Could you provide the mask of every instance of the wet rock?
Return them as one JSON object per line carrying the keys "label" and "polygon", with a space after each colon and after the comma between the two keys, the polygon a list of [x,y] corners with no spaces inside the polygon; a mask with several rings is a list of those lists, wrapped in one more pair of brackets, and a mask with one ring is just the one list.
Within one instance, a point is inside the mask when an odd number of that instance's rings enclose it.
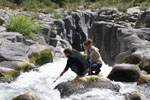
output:
{"label": "wet rock", "polygon": [[126,96],[126,100],[148,100],[144,95],[137,92],[133,92],[131,93],[127,93]]}
{"label": "wet rock", "polygon": [[142,13],[141,13],[136,23],[135,28],[150,28],[150,11],[146,11]]}
{"label": "wet rock", "polygon": [[141,75],[140,70],[141,69],[137,66],[132,64],[116,64],[113,68],[109,75],[108,76],[109,79],[111,80],[125,82],[134,82],[138,81]]}
{"label": "wet rock", "polygon": [[109,80],[105,78],[96,76],[86,76],[84,77],[74,81],[63,82],[59,84],[54,88],[57,89],[58,89],[61,95],[61,97],[69,96],[73,94],[84,93],[86,91],[88,91],[93,88],[100,88],[109,89],[115,91],[119,91],[120,87],[119,86],[114,84]]}
{"label": "wet rock", "polygon": [[53,60],[53,56],[51,51],[49,47],[50,46],[39,45],[41,44],[36,44],[31,46],[30,47],[28,53],[28,57],[30,62],[36,65],[41,65],[45,64],[49,62],[52,62]]}
{"label": "wet rock", "polygon": [[[150,50],[145,50],[145,53],[144,51],[142,59],[139,65],[142,70],[144,70],[150,74],[150,56],[149,58],[150,54]],[[147,47],[147,49],[148,49],[148,48]]]}
{"label": "wet rock", "polygon": [[40,100],[38,98],[34,93],[30,92],[28,93],[27,93],[20,95],[13,99],[14,100]]}
{"label": "wet rock", "polygon": [[137,83],[138,85],[143,84],[150,84],[150,75],[142,75],[139,79]]}

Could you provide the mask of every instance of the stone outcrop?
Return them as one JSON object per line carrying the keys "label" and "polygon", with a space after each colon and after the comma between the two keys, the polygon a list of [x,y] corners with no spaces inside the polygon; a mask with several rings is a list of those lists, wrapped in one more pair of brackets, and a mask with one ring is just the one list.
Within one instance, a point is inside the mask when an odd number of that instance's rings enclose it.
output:
{"label": "stone outcrop", "polygon": [[113,65],[115,61],[115,63],[124,63],[139,64],[140,62],[140,67],[148,72],[149,72],[149,39],[150,41],[149,33],[150,29],[149,28],[137,29],[125,28],[124,26],[116,24],[109,22],[110,23],[101,21],[99,22],[93,22],[92,26],[89,30],[89,37],[93,39],[93,44],[97,47],[99,48],[100,52],[105,63],[108,63],[109,65]]}
{"label": "stone outcrop", "polygon": [[84,77],[74,81],[63,82],[59,84],[54,88],[57,89],[58,89],[61,95],[61,97],[69,96],[73,94],[84,93],[86,91],[88,91],[92,88],[100,88],[109,89],[115,91],[119,91],[120,87],[119,86],[114,84],[108,79],[102,77],[94,76],[86,76]]}
{"label": "stone outcrop", "polygon": [[108,76],[109,79],[112,80],[116,81],[129,82],[134,82],[138,81],[141,75],[140,68],[138,66],[131,64],[116,64],[113,68],[109,75]]}
{"label": "stone outcrop", "polygon": [[41,65],[50,62],[54,61],[53,60],[53,56],[50,47],[46,45],[42,45],[37,42],[29,45],[29,42],[20,34],[16,32],[1,32],[0,35],[0,70],[1,68],[0,73],[2,74],[0,78],[0,80],[4,81],[6,80],[10,81],[20,74],[21,71],[25,72],[26,71],[32,70],[34,65]]}
{"label": "stone outcrop", "polygon": [[150,84],[150,75],[142,75],[139,79],[137,83],[138,85],[143,84]]}
{"label": "stone outcrop", "polygon": [[93,22],[92,26],[89,30],[89,36],[93,41],[93,45],[94,45],[99,48],[101,55],[105,63],[110,64],[110,65],[114,63],[115,61],[114,62],[116,55],[118,55],[120,52],[120,44],[117,37],[117,34],[116,34],[118,30],[118,28],[122,28],[125,27],[117,24],[101,21],[102,22]]}
{"label": "stone outcrop", "polygon": [[126,96],[126,100],[148,100],[143,94],[136,92],[133,92],[125,94]]}
{"label": "stone outcrop", "polygon": [[[33,16],[38,19],[36,24],[40,24],[44,26],[43,31],[38,37],[38,42],[33,41],[24,39],[24,37],[16,33],[14,34],[9,33],[7,37],[5,26],[0,27],[0,31],[2,34],[3,39],[0,42],[4,40],[10,42],[5,42],[2,44],[7,44],[9,47],[2,45],[2,50],[13,48],[12,52],[22,49],[22,51],[18,54],[22,56],[13,55],[17,61],[14,62],[10,61],[12,58],[8,56],[9,54],[2,53],[1,58],[4,60],[1,65],[6,66],[10,68],[8,64],[13,65],[26,61],[30,63],[37,64],[40,62],[46,61],[48,60],[43,60],[39,59],[41,51],[45,56],[48,53],[48,55],[52,55],[51,54],[46,51],[50,49],[54,54],[54,56],[62,56],[62,52],[64,48],[69,48],[73,47],[75,49],[79,50],[83,50],[82,43],[88,38],[93,39],[93,44],[99,48],[100,52],[105,63],[112,65],[115,63],[124,63],[137,64],[141,69],[146,71],[150,74],[149,53],[149,42],[150,38],[149,33],[150,30],[148,28],[138,29],[134,29],[134,25],[136,27],[146,23],[146,27],[148,26],[147,21],[147,16],[149,16],[149,12],[142,13],[138,19],[138,13],[121,13],[115,9],[97,9],[97,11],[93,12],[89,10],[85,11],[70,12],[65,12],[65,18],[60,19],[56,19],[52,18],[50,14],[30,14],[23,12],[17,12],[17,14],[22,14],[30,16]],[[2,19],[7,23],[9,22],[9,18],[8,14],[13,16],[13,12],[8,12],[4,10],[0,10],[2,11]],[[44,53],[37,47],[44,47],[40,45],[45,45],[47,44],[51,46],[45,46],[43,50]],[[34,52],[37,48],[40,52]],[[7,65],[3,64],[6,59]],[[49,57],[42,57],[43,59],[47,59]],[[31,48],[36,49],[32,51],[30,52]],[[14,48],[12,44],[16,45]],[[25,46],[25,49],[22,48]],[[28,54],[25,53],[28,52]],[[135,24],[136,21],[136,26]]]}
{"label": "stone outcrop", "polygon": [[27,93],[20,95],[13,99],[14,100],[40,100],[34,93],[30,92],[28,93]]}
{"label": "stone outcrop", "polygon": [[150,28],[150,11],[146,11],[142,13],[141,13],[137,21],[136,22],[135,28]]}

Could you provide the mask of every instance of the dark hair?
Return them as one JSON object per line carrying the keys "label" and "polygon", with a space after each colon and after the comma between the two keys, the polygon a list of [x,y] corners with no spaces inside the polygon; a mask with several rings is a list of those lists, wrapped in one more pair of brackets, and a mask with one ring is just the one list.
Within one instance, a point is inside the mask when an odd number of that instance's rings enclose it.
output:
{"label": "dark hair", "polygon": [[82,44],[86,46],[92,45],[92,40],[91,39],[88,39]]}
{"label": "dark hair", "polygon": [[68,48],[63,51],[65,54],[67,53],[71,54],[72,52],[72,50]]}

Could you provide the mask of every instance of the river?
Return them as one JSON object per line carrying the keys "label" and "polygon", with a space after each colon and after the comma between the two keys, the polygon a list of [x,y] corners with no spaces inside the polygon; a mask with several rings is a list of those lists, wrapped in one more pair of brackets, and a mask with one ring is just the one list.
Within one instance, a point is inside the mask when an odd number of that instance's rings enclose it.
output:
{"label": "river", "polygon": [[[58,90],[54,90],[54,88],[58,83],[74,79],[75,75],[72,71],[68,71],[54,83],[53,82],[59,75],[64,68],[66,63],[67,58],[55,58],[53,63],[49,63],[44,65],[40,67],[38,71],[33,71],[22,73],[14,82],[8,83],[0,83],[0,100],[11,100],[15,97],[21,94],[28,92],[33,92],[38,96],[40,100],[86,100],[126,100],[124,94],[129,92],[136,91],[140,92],[147,96],[149,99],[150,97],[150,91],[149,93],[150,87],[145,85],[139,86],[136,85],[136,83],[127,83],[117,82],[113,82],[114,84],[118,84],[121,86],[120,93],[106,89],[102,89],[94,88],[82,94],[76,94],[69,97],[64,98],[60,98],[60,94]],[[108,65],[103,64],[101,70],[104,77],[108,77],[107,76],[111,70],[111,67],[106,66]]]}

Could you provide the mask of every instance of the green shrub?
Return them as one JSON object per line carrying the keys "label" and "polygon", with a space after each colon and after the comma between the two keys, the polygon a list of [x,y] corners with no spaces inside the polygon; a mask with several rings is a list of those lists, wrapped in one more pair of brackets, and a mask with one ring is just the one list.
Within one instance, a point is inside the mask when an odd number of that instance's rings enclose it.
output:
{"label": "green shrub", "polygon": [[69,2],[69,0],[52,0],[50,1],[57,3],[55,4],[59,4],[60,7],[64,6],[65,4]]}
{"label": "green shrub", "polygon": [[40,29],[41,28],[37,25],[35,25],[35,21],[37,20],[33,20],[29,18],[31,17],[19,15],[14,15],[16,16],[10,16],[10,22],[7,24],[6,25],[7,31],[16,32],[18,32],[24,35],[26,37],[24,38],[36,40],[36,33],[38,33]]}
{"label": "green shrub", "polygon": [[62,18],[63,18],[63,15],[59,12],[55,12],[53,18],[57,19]]}
{"label": "green shrub", "polygon": [[150,8],[150,2],[146,1],[148,2],[144,2],[140,4],[140,10],[146,11],[147,10]]}

